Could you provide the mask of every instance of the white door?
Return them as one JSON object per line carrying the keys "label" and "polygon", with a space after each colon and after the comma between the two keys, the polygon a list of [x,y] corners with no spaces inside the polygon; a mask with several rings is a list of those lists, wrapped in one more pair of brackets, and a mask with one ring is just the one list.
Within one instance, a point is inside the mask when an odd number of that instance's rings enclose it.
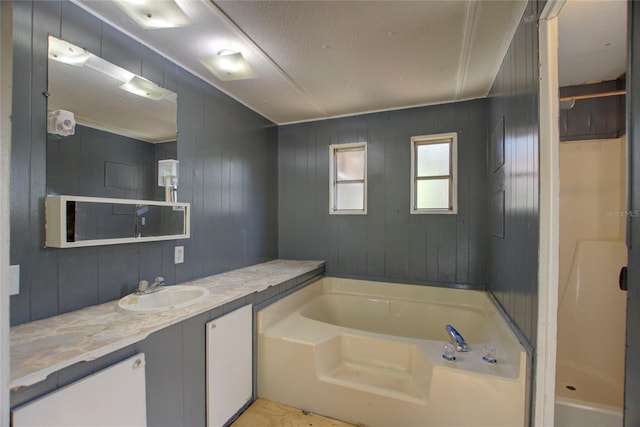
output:
{"label": "white door", "polygon": [[207,370],[207,426],[212,427],[221,427],[248,402],[252,399],[253,378],[252,373],[252,337],[253,333],[252,306],[248,305],[214,320],[206,324]]}
{"label": "white door", "polygon": [[44,396],[36,400],[19,407],[12,411],[12,427],[56,426],[76,427],[114,427],[118,426],[137,427],[146,427],[145,355],[140,353],[128,359]]}

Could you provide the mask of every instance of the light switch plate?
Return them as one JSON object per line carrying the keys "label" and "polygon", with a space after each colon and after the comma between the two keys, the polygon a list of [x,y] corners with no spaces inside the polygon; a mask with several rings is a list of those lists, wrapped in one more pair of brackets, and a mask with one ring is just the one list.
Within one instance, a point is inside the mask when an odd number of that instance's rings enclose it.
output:
{"label": "light switch plate", "polygon": [[184,262],[184,246],[176,246],[174,249],[174,264],[179,264]]}
{"label": "light switch plate", "polygon": [[18,295],[20,291],[20,265],[11,265],[8,270],[9,276],[9,295]]}

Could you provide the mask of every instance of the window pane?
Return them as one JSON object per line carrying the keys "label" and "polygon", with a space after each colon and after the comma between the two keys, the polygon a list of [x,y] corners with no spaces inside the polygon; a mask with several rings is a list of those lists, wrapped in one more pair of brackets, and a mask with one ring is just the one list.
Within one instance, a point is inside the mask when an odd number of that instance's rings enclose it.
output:
{"label": "window pane", "polygon": [[341,210],[364,210],[364,183],[347,183],[339,184],[336,184],[336,209]]}
{"label": "window pane", "polygon": [[416,209],[449,209],[449,179],[438,179],[436,180],[421,180],[416,182]]}
{"label": "window pane", "polygon": [[364,149],[359,149],[357,150],[336,150],[337,180],[360,180],[364,179]]}
{"label": "window pane", "polygon": [[417,176],[435,176],[450,175],[450,162],[449,158],[450,152],[450,143],[438,143],[436,144],[427,144],[417,145]]}

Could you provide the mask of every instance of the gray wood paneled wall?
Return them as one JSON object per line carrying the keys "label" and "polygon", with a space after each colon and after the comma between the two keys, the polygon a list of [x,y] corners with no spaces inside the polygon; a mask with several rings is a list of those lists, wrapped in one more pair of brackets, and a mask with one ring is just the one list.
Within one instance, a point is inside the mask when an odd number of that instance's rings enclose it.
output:
{"label": "gray wood paneled wall", "polygon": [[[625,116],[625,95],[612,96],[576,100],[573,108],[560,110],[560,141],[573,141],[597,139],[617,138],[625,134],[625,127],[626,123]],[[560,87],[560,97],[565,97],[613,91],[625,89],[625,78],[621,79],[583,85]]]}
{"label": "gray wood paneled wall", "polygon": [[[490,161],[488,199],[492,200],[490,212],[492,227],[489,248],[489,266],[488,287],[532,345],[535,345],[537,332],[538,282],[539,211],[539,122],[538,103],[539,97],[538,74],[538,46],[537,21],[542,5],[534,1],[530,1],[519,25],[491,90],[489,102],[489,150],[494,156],[502,150],[505,163],[494,171],[499,162]],[[503,120],[504,126],[504,139],[497,137]],[[504,190],[504,204],[501,203],[501,195]],[[502,238],[498,231],[502,222]]]}
{"label": "gray wood paneled wall", "polygon": [[[332,275],[449,286],[454,285],[484,286],[486,282],[487,244],[486,162],[487,100],[469,101],[283,126],[279,127],[279,254],[280,258],[325,259],[327,274]],[[458,131],[458,215],[410,215],[410,137],[415,136]],[[368,211],[367,215],[329,215],[329,144],[367,141]]]}
{"label": "gray wood paneled wall", "polygon": [[67,194],[83,196],[125,198],[151,200],[164,200],[164,189],[157,186],[157,160],[164,158],[177,158],[177,144],[173,142],[154,144],[83,126],[76,126],[74,135],[63,137],[47,134],[46,154],[47,194]]}
{"label": "gray wood paneled wall", "polygon": [[[277,174],[277,131],[274,124],[225,95],[66,0],[14,2],[14,82],[11,175],[11,263],[21,265],[20,295],[10,297],[12,325],[39,319],[117,298],[135,288],[139,280],[162,275],[169,284],[180,282],[276,258],[277,254]],[[192,238],[187,240],[71,249],[44,249],[44,198],[47,192],[46,143],[46,98],[43,94],[47,88],[47,38],[50,34],[81,46],[115,64],[152,80],[178,93],[178,156],[180,163],[178,200],[192,203]],[[172,262],[175,245],[185,245],[185,263],[176,265]],[[69,169],[82,166],[70,164]]]}

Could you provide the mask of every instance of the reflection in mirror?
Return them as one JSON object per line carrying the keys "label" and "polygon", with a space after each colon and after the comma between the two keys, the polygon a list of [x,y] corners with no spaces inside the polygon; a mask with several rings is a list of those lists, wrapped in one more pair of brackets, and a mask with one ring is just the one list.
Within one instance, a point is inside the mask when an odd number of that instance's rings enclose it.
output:
{"label": "reflection in mirror", "polygon": [[79,201],[67,201],[67,242],[79,242],[87,240],[95,240],[152,237],[163,236],[176,236],[186,234],[185,227],[185,209],[172,206],[141,205],[110,203],[95,203]]}
{"label": "reflection in mirror", "polygon": [[97,56],[68,42],[49,36],[49,49],[48,114],[60,110],[73,112],[77,124],[153,143],[176,141],[176,114],[177,94],[154,83],[112,64]]}
{"label": "reflection in mirror", "polygon": [[156,201],[59,195],[50,195],[45,198],[46,231],[45,247],[66,248],[181,239],[190,237],[190,203],[173,203]]}
{"label": "reflection in mirror", "polygon": [[47,193],[149,200],[164,200],[164,188],[157,186],[157,161],[163,159],[177,159],[176,123],[177,94],[115,65],[79,47],[54,37],[49,37],[49,54],[47,164]]}

